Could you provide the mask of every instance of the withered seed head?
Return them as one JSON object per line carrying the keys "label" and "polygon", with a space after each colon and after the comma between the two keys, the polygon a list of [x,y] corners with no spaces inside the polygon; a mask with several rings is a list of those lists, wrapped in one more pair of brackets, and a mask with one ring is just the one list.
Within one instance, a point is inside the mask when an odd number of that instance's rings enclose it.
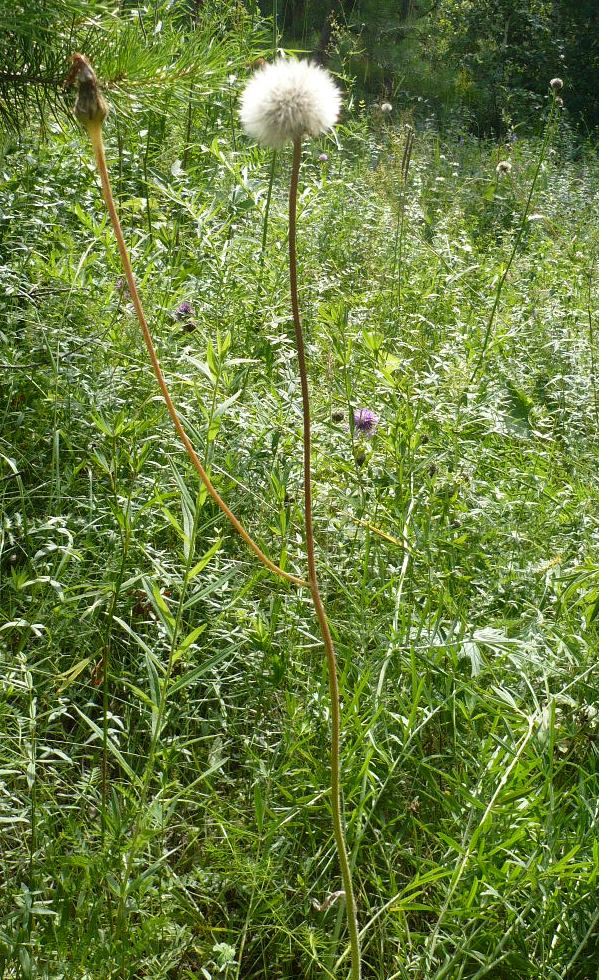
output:
{"label": "withered seed head", "polygon": [[88,61],[81,53],[75,53],[72,57],[73,66],[65,84],[70,85],[78,81],[78,95],[74,110],[76,116],[85,126],[92,125],[101,125],[108,114],[108,105],[99,91],[96,75]]}

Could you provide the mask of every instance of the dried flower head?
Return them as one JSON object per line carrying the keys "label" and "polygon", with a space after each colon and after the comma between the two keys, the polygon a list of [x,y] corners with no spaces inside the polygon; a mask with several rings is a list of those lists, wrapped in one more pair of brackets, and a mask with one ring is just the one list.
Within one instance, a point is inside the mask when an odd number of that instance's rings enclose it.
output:
{"label": "dried flower head", "polygon": [[510,161],[506,160],[502,160],[497,164],[496,171],[498,175],[506,175],[510,173],[512,169],[512,165]]}
{"label": "dried flower head", "polygon": [[281,148],[285,143],[307,136],[317,136],[331,128],[337,120],[340,106],[340,93],[327,71],[306,61],[280,59],[275,63],[261,68],[249,81],[242,95],[240,113],[241,122],[247,133],[261,143],[276,149]]}
{"label": "dried flower head", "polygon": [[556,77],[550,80],[550,88],[556,93],[561,91],[563,87],[563,81],[560,77]]}
{"label": "dried flower head", "polygon": [[388,114],[392,112],[393,107],[391,103],[387,102],[383,102],[380,107],[380,111],[384,114]]}
{"label": "dried flower head", "polygon": [[91,125],[96,126],[102,124],[108,114],[108,106],[99,90],[96,76],[87,59],[81,53],[77,53],[72,56],[72,67],[65,83],[67,87],[78,81],[78,95],[74,110],[75,114],[81,123],[87,126]]}
{"label": "dried flower head", "polygon": [[370,439],[375,433],[379,423],[379,416],[374,412],[367,408],[362,408],[354,410],[354,426],[358,434]]}

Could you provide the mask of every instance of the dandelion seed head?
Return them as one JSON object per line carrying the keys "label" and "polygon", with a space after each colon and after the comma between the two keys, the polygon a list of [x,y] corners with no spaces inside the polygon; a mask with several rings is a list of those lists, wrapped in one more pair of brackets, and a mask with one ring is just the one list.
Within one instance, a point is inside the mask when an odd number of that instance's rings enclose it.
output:
{"label": "dandelion seed head", "polygon": [[558,92],[562,90],[564,84],[562,79],[560,77],[556,77],[552,79],[549,84],[551,88],[554,92]]}
{"label": "dandelion seed head", "polygon": [[383,114],[388,114],[392,112],[393,107],[391,103],[387,102],[383,102],[381,105],[380,110]]}
{"label": "dandelion seed head", "polygon": [[496,171],[498,175],[506,175],[510,173],[512,169],[512,165],[510,161],[506,160],[502,160],[497,164]]}
{"label": "dandelion seed head", "polygon": [[307,136],[317,136],[331,128],[337,120],[341,101],[340,93],[327,71],[309,62],[292,59],[281,59],[273,64],[264,66],[251,78],[242,94],[240,112],[241,122],[248,135],[265,145],[278,149],[288,142]]}

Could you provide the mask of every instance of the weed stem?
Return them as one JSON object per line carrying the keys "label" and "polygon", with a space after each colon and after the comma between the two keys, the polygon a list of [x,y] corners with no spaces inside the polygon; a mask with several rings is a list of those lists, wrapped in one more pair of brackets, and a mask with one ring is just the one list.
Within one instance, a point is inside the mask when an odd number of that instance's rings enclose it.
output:
{"label": "weed stem", "polygon": [[351,950],[351,980],[361,980],[361,958],[356,906],[343,824],[340,779],[340,745],[341,727],[339,690],[337,674],[336,656],[325,608],[321,598],[316,569],[312,509],[311,454],[311,426],[309,392],[304,342],[298,300],[296,230],[298,180],[301,158],[301,139],[295,138],[293,145],[293,159],[289,198],[289,256],[291,303],[301,386],[303,413],[303,457],[304,481],[305,531],[309,586],[313,604],[324,642],[328,672],[332,723],[330,765],[331,773],[331,797],[333,828],[344,888]]}
{"label": "weed stem", "polygon": [[160,366],[136,284],[113,197],[106,162],[101,123],[94,121],[87,123],[86,127],[91,141],[102,187],[103,196],[109,212],[130,294],[142,332],[153,370],[175,429],[192,463],[199,475],[209,494],[247,545],[272,573],[298,586],[308,585],[304,580],[286,572],[269,559],[262,551],[230,509],[214,487],[195,450],[185,431],[171,397],[164,375]]}
{"label": "weed stem", "polygon": [[533,196],[545,157],[550,137],[552,133],[552,126],[556,105],[556,99],[554,94],[548,119],[545,128],[544,136],[536,167],[529,190],[519,226],[510,255],[497,284],[493,304],[486,325],[481,348],[477,360],[470,376],[470,383],[474,382],[480,369],[483,365],[486,352],[504,286],[514,261],[526,228]]}

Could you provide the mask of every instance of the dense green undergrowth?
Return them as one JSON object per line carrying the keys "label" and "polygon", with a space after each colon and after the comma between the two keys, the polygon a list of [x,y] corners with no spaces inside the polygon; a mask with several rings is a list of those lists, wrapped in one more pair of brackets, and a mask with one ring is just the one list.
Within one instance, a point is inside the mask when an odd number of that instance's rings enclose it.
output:
{"label": "dense green undergrowth", "polygon": [[[575,143],[565,126],[553,130],[527,214],[526,206],[542,143],[523,132],[506,147],[418,125],[406,185],[400,180],[406,130],[354,105],[333,140],[305,147],[299,227],[303,302],[314,404],[316,519],[323,585],[340,656],[344,719],[343,787],[364,946],[364,975],[373,978],[593,978],[599,969],[596,613],[599,608],[596,351],[598,168],[592,147]],[[327,799],[328,714],[326,677],[308,596],[272,579],[254,560],[207,499],[177,444],[145,358],[85,139],[65,119],[4,149],[0,203],[1,353],[3,390],[0,698],[1,758],[0,959],[6,977],[278,978],[344,976],[347,962],[342,911],[327,899],[339,886]],[[287,299],[285,195],[290,160],[256,151],[240,133],[234,110],[242,77],[219,84],[185,136],[186,118],[165,129],[159,116],[114,117],[108,128],[108,153],[127,236],[162,363],[187,426],[219,489],[271,556],[303,574],[299,394]],[[361,439],[351,420],[361,406],[381,417],[373,439]],[[478,361],[497,290],[519,232],[519,246],[499,298],[482,364]],[[100,665],[108,657],[109,689],[102,691]],[[495,165],[507,156],[512,173],[499,177]],[[175,666],[165,689],[168,656]]]}

